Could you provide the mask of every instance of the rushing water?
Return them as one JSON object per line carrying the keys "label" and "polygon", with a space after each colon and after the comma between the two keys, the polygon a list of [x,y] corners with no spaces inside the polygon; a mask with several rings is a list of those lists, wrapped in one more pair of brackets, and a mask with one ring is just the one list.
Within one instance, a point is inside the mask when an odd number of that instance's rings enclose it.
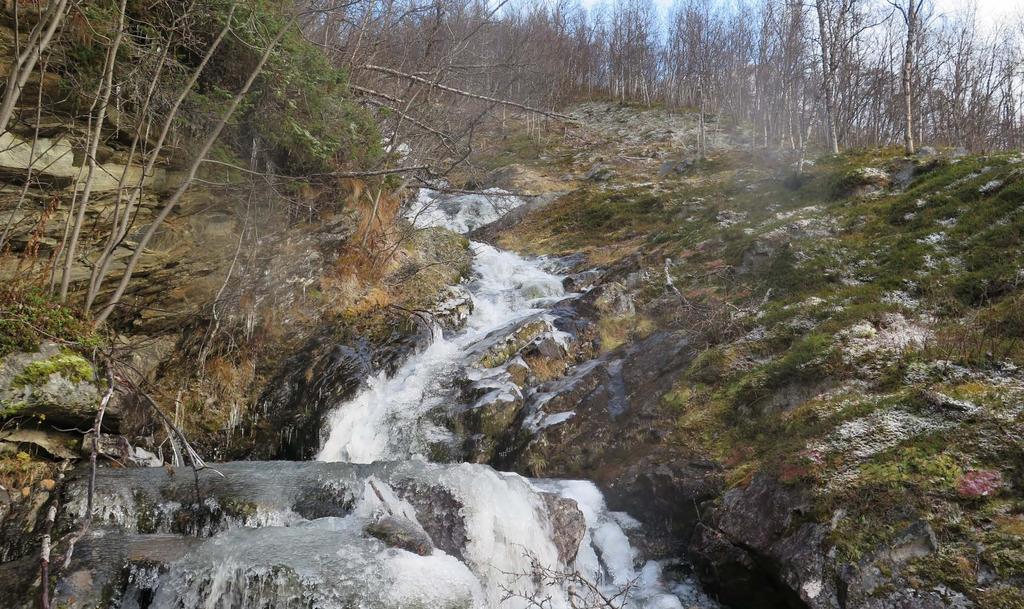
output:
{"label": "rushing water", "polygon": [[[473,278],[465,285],[474,307],[462,330],[446,336],[438,330],[432,345],[411,357],[394,375],[374,377],[354,399],[338,405],[329,422],[330,433],[317,462],[245,462],[218,464],[221,476],[205,471],[193,487],[189,477],[168,475],[161,468],[105,469],[96,481],[93,531],[76,554],[87,567],[57,585],[58,598],[77,600],[68,606],[99,606],[136,609],[672,609],[716,607],[690,582],[667,579],[663,563],[643,560],[632,542],[641,526],[627,514],[610,511],[597,487],[588,481],[533,480],[478,464],[431,463],[428,456],[438,443],[458,446],[458,438],[434,422],[436,412],[475,406],[459,403],[458,379],[500,384],[475,364],[481,353],[523,323],[546,320],[550,306],[573,295],[564,293],[561,278],[541,262],[474,242]],[[415,223],[467,231],[494,219],[516,201],[505,196],[445,196],[423,192]],[[81,519],[88,508],[86,486],[80,483],[70,493],[63,510]],[[547,336],[557,342],[570,339],[547,323]],[[558,424],[559,420],[525,422],[532,429]],[[120,590],[112,601],[106,590]]]}
{"label": "rushing water", "polygon": [[[476,473],[459,486],[459,493],[471,518],[467,533],[472,551],[465,562],[479,582],[484,607],[536,607],[524,598],[508,598],[508,590],[517,590],[537,601],[548,598],[545,608],[560,609],[571,606],[564,584],[537,584],[521,576],[536,564],[557,571],[576,571],[608,597],[628,588],[628,600],[616,602],[614,606],[660,609],[712,605],[690,584],[664,582],[660,563],[637,564],[638,553],[629,542],[629,533],[640,525],[626,514],[609,512],[598,488],[587,481],[526,480],[514,474]],[[567,295],[562,289],[562,278],[545,269],[543,261],[524,257],[473,241],[473,278],[468,286],[475,307],[464,328],[452,336],[440,335],[427,349],[411,357],[394,375],[374,377],[359,395],[336,409],[329,421],[329,435],[318,460],[363,463],[400,459],[425,459],[431,443],[446,441],[449,432],[432,423],[428,415],[453,397],[452,381],[467,364],[467,354],[493,333],[539,313]],[[410,217],[419,227],[440,226],[463,233],[492,221],[521,201],[503,194],[446,196],[422,190]],[[560,564],[553,546],[551,524],[538,510],[537,490],[575,500],[586,520],[586,532],[573,565]],[[414,581],[419,575],[411,570],[407,578]],[[408,582],[413,589],[421,588],[413,581]]]}

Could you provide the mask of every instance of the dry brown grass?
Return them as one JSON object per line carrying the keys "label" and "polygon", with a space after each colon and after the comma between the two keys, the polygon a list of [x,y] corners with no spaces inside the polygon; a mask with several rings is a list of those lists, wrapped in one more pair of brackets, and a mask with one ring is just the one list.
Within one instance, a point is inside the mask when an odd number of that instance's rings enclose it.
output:
{"label": "dry brown grass", "polygon": [[644,338],[651,334],[655,328],[655,324],[648,318],[638,315],[627,315],[625,316],[607,316],[598,320],[597,327],[601,351],[605,352],[610,351],[628,342],[636,341]]}
{"label": "dry brown grass", "polygon": [[568,362],[563,359],[553,359],[542,356],[524,358],[532,374],[538,381],[543,382],[563,377],[568,366]]}

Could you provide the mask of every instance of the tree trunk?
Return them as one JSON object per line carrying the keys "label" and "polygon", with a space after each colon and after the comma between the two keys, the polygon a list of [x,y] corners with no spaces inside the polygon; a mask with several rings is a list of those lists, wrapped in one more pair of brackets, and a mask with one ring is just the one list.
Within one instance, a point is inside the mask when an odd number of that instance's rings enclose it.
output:
{"label": "tree trunk", "polygon": [[[86,211],[90,199],[97,168],[96,156],[103,128],[109,101],[113,88],[113,74],[120,45],[123,38],[127,0],[121,0],[119,8],[119,20],[117,32],[108,53],[96,111],[96,121],[87,152],[88,171],[77,215],[67,247],[64,267],[61,284],[60,297],[61,303],[66,301],[69,288],[71,272]],[[73,188],[79,188],[77,182]]]}
{"label": "tree trunk", "polygon": [[0,102],[0,133],[6,132],[9,123],[21,94],[38,60],[51,41],[54,34],[67,13],[68,0],[59,0],[51,5],[44,15],[32,30],[24,50],[20,52],[11,65],[2,102]]}
{"label": "tree trunk", "polygon": [[822,69],[822,86],[825,105],[824,116],[824,124],[830,152],[837,155],[839,151],[835,114],[834,78],[831,51],[831,38],[823,4],[824,0],[817,0],[815,4],[818,19]]}
{"label": "tree trunk", "polygon": [[[166,116],[159,135],[140,177],[132,193],[128,195],[126,205],[141,201],[146,179],[153,173],[155,166],[181,105],[190,92],[213,55],[222,43],[231,28],[233,16],[237,8],[237,3],[233,3],[230,9],[223,27],[204,55],[198,66],[194,70],[174,101]],[[90,291],[86,303],[85,310],[88,314],[108,272],[113,253],[126,236],[130,228],[131,216],[126,209],[123,222],[115,238],[101,256],[91,279]]]}
{"label": "tree trunk", "polygon": [[915,147],[913,135],[912,82],[913,75],[914,49],[916,42],[916,35],[918,16],[921,0],[908,0],[908,5],[904,16],[907,28],[907,34],[901,81],[904,100],[905,126],[905,133],[904,142],[906,154],[911,155],[915,153]]}

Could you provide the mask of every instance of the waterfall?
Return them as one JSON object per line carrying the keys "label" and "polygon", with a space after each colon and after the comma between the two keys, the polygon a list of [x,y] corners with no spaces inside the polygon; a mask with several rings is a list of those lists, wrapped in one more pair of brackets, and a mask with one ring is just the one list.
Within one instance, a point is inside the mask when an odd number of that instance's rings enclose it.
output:
{"label": "waterfall", "polygon": [[[633,542],[642,526],[627,514],[610,511],[599,489],[589,481],[531,479],[478,464],[431,462],[434,447],[459,447],[459,437],[441,423],[444,414],[480,406],[460,394],[460,379],[496,393],[515,392],[478,365],[481,357],[505,349],[507,335],[531,324],[563,347],[571,337],[555,329],[549,308],[570,297],[549,261],[525,258],[482,243],[473,243],[473,277],[465,283],[474,307],[462,329],[445,334],[437,327],[432,344],[412,356],[393,374],[373,377],[355,397],[337,405],[328,420],[327,439],[315,462],[227,462],[197,477],[168,475],[162,468],[104,468],[95,483],[95,524],[78,553],[86,576],[61,579],[55,594],[76,601],[75,607],[104,606],[121,609],[665,609],[716,608],[690,579],[665,577],[662,562],[644,560]],[[413,215],[418,226],[442,226],[463,232],[489,222],[520,201],[502,194],[448,196],[423,190]],[[71,482],[64,511],[81,519],[88,508],[88,484],[82,479]],[[88,567],[95,556],[100,568]]]}
{"label": "waterfall", "polygon": [[[566,591],[556,586],[536,585],[521,576],[539,563],[543,568],[578,574],[608,597],[629,589],[621,607],[670,609],[695,603],[712,604],[689,584],[676,584],[674,593],[662,579],[659,563],[652,562],[636,567],[637,552],[630,544],[628,533],[641,525],[627,515],[608,511],[598,487],[587,481],[526,480],[516,474],[490,473],[473,477],[471,483],[456,485],[469,515],[467,564],[480,582],[488,607],[535,607],[522,598],[508,598],[510,590],[550,600],[543,606],[558,609],[572,607]],[[466,365],[468,352],[493,333],[538,313],[567,296],[562,287],[562,278],[546,269],[543,260],[527,258],[473,241],[473,278],[468,285],[474,308],[464,328],[452,336],[439,336],[426,350],[412,356],[393,376],[377,375],[354,399],[339,405],[328,421],[329,436],[317,459],[361,463],[400,459],[427,459],[431,443],[442,441],[450,434],[427,416],[453,397],[452,381]],[[496,191],[483,195],[447,195],[422,189],[409,216],[418,227],[441,227],[464,233],[493,221],[523,200]],[[551,526],[537,500],[537,490],[573,500],[584,515],[586,531],[572,564],[561,563],[553,546]]]}

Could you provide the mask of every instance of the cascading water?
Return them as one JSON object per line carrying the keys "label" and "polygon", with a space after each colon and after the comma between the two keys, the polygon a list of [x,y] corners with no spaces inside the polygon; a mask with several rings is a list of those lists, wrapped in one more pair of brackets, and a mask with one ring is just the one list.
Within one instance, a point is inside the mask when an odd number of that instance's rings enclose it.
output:
{"label": "cascading water", "polygon": [[[522,597],[549,599],[543,606],[558,609],[574,606],[559,585],[536,584],[523,576],[537,568],[577,572],[607,597],[629,590],[613,607],[673,608],[714,605],[689,583],[669,585],[662,581],[660,565],[652,561],[636,569],[637,552],[629,543],[628,531],[640,525],[626,514],[609,512],[597,487],[586,481],[525,480],[516,475],[495,473],[473,480],[476,485],[493,475],[502,483],[486,482],[483,488],[460,487],[466,511],[472,515],[467,533],[472,554],[465,562],[479,579],[487,607],[538,607]],[[392,376],[379,375],[354,399],[338,407],[329,420],[329,437],[317,459],[361,463],[399,459],[426,459],[431,444],[450,440],[450,432],[431,421],[428,415],[452,398],[452,381],[467,364],[467,354],[494,332],[539,313],[566,296],[561,278],[545,269],[543,261],[527,259],[480,242],[472,242],[474,279],[468,285],[474,308],[464,328],[453,336],[440,336],[426,349],[413,357]],[[422,189],[410,217],[418,227],[441,227],[464,233],[495,220],[522,200],[497,191],[483,195],[448,196]],[[572,565],[561,564],[552,542],[551,524],[538,514],[537,490],[574,500],[584,515],[586,530]],[[564,339],[553,329],[556,341]]]}
{"label": "cascading water", "polygon": [[[571,337],[553,328],[551,306],[574,295],[564,293],[561,279],[543,263],[474,242],[474,278],[465,285],[475,307],[461,330],[446,337],[436,328],[433,344],[411,357],[394,375],[374,377],[354,399],[338,405],[329,422],[329,437],[316,462],[244,462],[217,464],[218,472],[202,472],[194,478],[156,468],[102,469],[95,482],[93,524],[55,590],[59,605],[78,608],[102,606],[114,609],[672,609],[717,607],[689,581],[666,581],[660,562],[643,561],[631,542],[641,526],[626,514],[609,511],[598,487],[587,481],[533,480],[478,464],[431,463],[428,457],[438,445],[458,449],[460,439],[438,422],[456,411],[475,410],[521,390],[507,380],[511,336],[542,336],[548,345],[566,346]],[[493,220],[517,201],[506,196],[446,196],[423,191],[414,222],[465,231]],[[70,481],[62,509],[66,518],[79,521],[86,515],[89,483],[81,476]],[[534,413],[523,422],[527,429],[558,424],[551,416]],[[481,397],[467,398],[456,385],[472,386]]]}

